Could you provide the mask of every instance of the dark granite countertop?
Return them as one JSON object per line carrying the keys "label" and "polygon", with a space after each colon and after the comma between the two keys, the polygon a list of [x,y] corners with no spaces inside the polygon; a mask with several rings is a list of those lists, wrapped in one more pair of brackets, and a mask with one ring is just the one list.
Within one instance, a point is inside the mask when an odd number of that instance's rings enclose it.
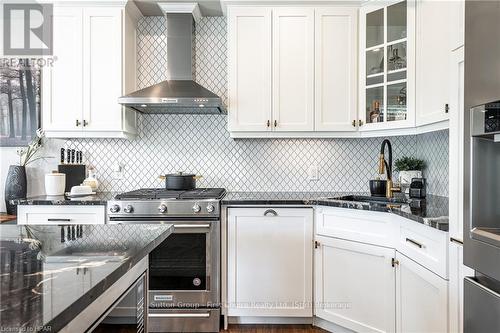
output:
{"label": "dark granite countertop", "polygon": [[77,197],[69,197],[65,195],[57,196],[48,196],[46,195],[30,197],[25,199],[19,199],[11,200],[10,202],[15,205],[106,205],[108,200],[112,200],[117,193],[111,192],[97,192],[96,194],[92,195]]}
{"label": "dark granite countertop", "polygon": [[401,194],[397,195],[397,199],[404,202],[379,203],[334,199],[351,195],[358,196],[369,196],[369,193],[335,192],[228,192],[222,201],[222,204],[227,206],[236,205],[320,205],[352,209],[376,211],[393,213],[439,230],[448,231],[448,198],[434,195],[429,195],[424,199],[411,199]]}
{"label": "dark granite countertop", "polygon": [[0,225],[0,281],[1,285],[0,326],[3,331],[43,331],[56,332],[65,326],[150,252],[170,235],[173,227],[167,224],[159,225],[84,225],[81,237],[61,243],[61,226],[24,226]]}

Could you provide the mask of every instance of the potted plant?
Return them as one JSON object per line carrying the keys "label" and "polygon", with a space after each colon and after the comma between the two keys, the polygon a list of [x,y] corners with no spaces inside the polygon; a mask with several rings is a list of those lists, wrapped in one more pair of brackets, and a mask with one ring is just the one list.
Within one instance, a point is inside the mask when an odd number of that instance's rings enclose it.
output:
{"label": "potted plant", "polygon": [[395,161],[395,165],[396,171],[400,173],[398,179],[401,185],[408,188],[411,182],[412,178],[422,178],[422,170],[425,169],[426,165],[425,161],[421,159],[410,157],[405,156]]}
{"label": "potted plant", "polygon": [[26,198],[27,190],[26,166],[35,161],[40,159],[44,159],[47,157],[39,156],[40,149],[42,146],[42,139],[44,135],[43,130],[38,129],[35,136],[26,148],[24,147],[17,150],[17,154],[19,157],[19,165],[10,165],[9,167],[5,185],[5,197],[7,213],[13,215],[16,213],[16,205],[11,204],[11,200]]}

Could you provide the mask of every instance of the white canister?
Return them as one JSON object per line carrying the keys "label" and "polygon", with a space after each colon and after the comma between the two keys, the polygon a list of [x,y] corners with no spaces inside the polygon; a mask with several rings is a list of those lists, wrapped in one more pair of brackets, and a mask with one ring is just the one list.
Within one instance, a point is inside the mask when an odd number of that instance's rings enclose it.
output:
{"label": "white canister", "polygon": [[51,172],[53,173],[47,174],[45,176],[45,191],[48,196],[64,195],[65,186],[66,180],[66,175],[63,173]]}

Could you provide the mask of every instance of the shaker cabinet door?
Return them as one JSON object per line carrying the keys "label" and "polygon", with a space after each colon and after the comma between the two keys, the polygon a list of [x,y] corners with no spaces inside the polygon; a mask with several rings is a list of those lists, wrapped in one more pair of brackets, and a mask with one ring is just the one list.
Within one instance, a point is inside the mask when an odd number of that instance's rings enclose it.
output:
{"label": "shaker cabinet door", "polygon": [[275,8],[273,12],[273,112],[273,131],[312,131],[314,127],[314,8]]}
{"label": "shaker cabinet door", "polygon": [[312,208],[283,208],[266,207],[262,208],[228,208],[228,241],[227,245],[228,295],[228,316],[234,316],[308,317],[312,317],[313,233],[313,213]]}
{"label": "shaker cabinet door", "polygon": [[396,319],[397,327],[397,332],[405,333],[416,332],[422,332],[437,333],[448,332],[448,282],[444,279],[430,271],[416,262],[398,252],[396,255],[398,261],[396,279],[396,301],[397,315]]}
{"label": "shaker cabinet door", "polygon": [[450,54],[452,30],[451,25],[450,4],[445,1],[422,0],[417,2],[417,48],[416,57],[417,79],[416,122],[417,126],[434,123],[448,119],[449,96],[448,94],[450,66]]}
{"label": "shaker cabinet door", "polygon": [[315,269],[315,315],[323,319],[357,332],[395,332],[395,272],[391,262],[395,255],[394,249],[327,237],[316,236]]}
{"label": "shaker cabinet door", "polygon": [[122,8],[84,8],[84,66],[85,70],[84,77],[84,130],[95,131],[102,130],[107,131],[122,130],[122,107],[117,101],[122,94],[122,35],[121,30]]}
{"label": "shaker cabinet door", "polygon": [[229,99],[229,131],[266,131],[271,130],[271,22],[272,12],[270,8],[254,7],[238,7],[229,9],[228,18],[228,39]]}
{"label": "shaker cabinet door", "polygon": [[315,131],[357,131],[357,82],[356,78],[357,68],[357,22],[358,10],[354,8],[317,8],[315,14]]}
{"label": "shaker cabinet door", "polygon": [[83,118],[83,96],[82,92],[83,86],[83,69],[82,62],[83,44],[83,34],[82,9],[70,7],[54,7],[52,19],[53,31],[54,59],[53,66],[44,66],[42,77],[42,95],[43,127],[45,131],[79,131],[83,128],[82,124]]}

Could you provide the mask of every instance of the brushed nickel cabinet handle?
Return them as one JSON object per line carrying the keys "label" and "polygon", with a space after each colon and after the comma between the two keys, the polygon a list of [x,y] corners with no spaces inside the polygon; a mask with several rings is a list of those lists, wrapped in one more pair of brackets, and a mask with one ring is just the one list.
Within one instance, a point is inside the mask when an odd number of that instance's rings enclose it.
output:
{"label": "brushed nickel cabinet handle", "polygon": [[76,124],[75,122],[77,128],[78,127],[79,127],[81,123],[77,118],[76,120]]}
{"label": "brushed nickel cabinet handle", "polygon": [[88,124],[89,123],[85,120],[83,120],[83,127],[86,127]]}
{"label": "brushed nickel cabinet handle", "polygon": [[358,125],[360,128],[363,124],[363,121],[361,120],[362,119],[358,120]]}
{"label": "brushed nickel cabinet handle", "polygon": [[412,239],[408,238],[406,238],[406,242],[408,242],[418,247],[419,248],[423,248],[426,247],[422,244]]}
{"label": "brushed nickel cabinet handle", "polygon": [[355,127],[356,127],[356,120],[352,120],[352,126]]}
{"label": "brushed nickel cabinet handle", "polygon": [[449,105],[447,102],[445,105],[445,113],[449,113]]}
{"label": "brushed nickel cabinet handle", "polygon": [[267,127],[270,127],[270,120],[267,120]]}
{"label": "brushed nickel cabinet handle", "polygon": [[278,216],[278,214],[275,210],[271,209],[267,209],[264,213],[264,216],[268,216],[270,215],[274,216]]}
{"label": "brushed nickel cabinet handle", "polygon": [[460,240],[453,237],[450,237],[450,241],[457,244],[462,245],[463,245],[463,241]]}
{"label": "brushed nickel cabinet handle", "polygon": [[274,120],[274,127],[277,127],[277,120]]}

